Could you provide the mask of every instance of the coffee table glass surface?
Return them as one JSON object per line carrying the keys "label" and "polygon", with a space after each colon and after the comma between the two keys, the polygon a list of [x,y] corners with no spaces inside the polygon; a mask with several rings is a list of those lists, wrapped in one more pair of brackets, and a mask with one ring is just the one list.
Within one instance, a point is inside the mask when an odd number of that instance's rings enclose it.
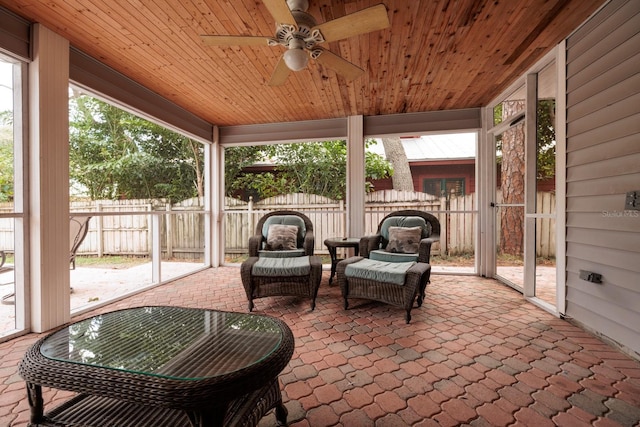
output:
{"label": "coffee table glass surface", "polygon": [[[262,361],[278,348],[283,337],[278,323],[272,318],[236,313],[160,306],[156,307],[142,307],[103,314],[73,324],[53,334],[44,341],[40,347],[41,354],[49,359],[110,369],[183,380],[208,378],[225,375],[251,366]],[[187,363],[189,359],[201,357],[196,353],[197,349],[206,350],[207,363]]]}
{"label": "coffee table glass surface", "polygon": [[[286,411],[282,404],[277,378],[293,355],[294,339],[290,329],[282,320],[262,315],[170,306],[148,306],[121,310],[98,315],[68,325],[36,342],[25,354],[19,366],[19,373],[25,379],[31,408],[31,425],[76,425],[76,414],[96,414],[96,418],[122,411],[109,408],[118,402],[144,421],[147,412],[189,418],[190,425],[207,426],[220,425],[231,415],[226,409],[244,401],[244,407],[250,407],[253,399],[263,399],[264,392],[272,395],[269,405],[275,405],[280,419],[286,420]],[[79,408],[68,417],[56,408],[47,415],[43,408],[42,386],[78,392],[78,397],[69,401],[66,408]],[[181,425],[170,418],[166,418],[167,425]]]}

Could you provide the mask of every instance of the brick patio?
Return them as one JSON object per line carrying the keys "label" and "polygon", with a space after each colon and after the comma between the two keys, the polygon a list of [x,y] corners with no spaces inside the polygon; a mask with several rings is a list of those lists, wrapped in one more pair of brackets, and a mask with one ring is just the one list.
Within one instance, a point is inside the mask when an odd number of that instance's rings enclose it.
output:
{"label": "brick patio", "polygon": [[[344,311],[338,286],[328,287],[328,272],[324,272],[315,311],[309,312],[309,300],[292,297],[273,297],[256,300],[256,312],[280,317],[290,325],[296,340],[296,348],[293,358],[280,377],[291,426],[452,426],[456,425],[491,426],[636,426],[640,424],[640,364],[587,332],[528,303],[516,291],[493,280],[469,276],[432,276],[424,306],[413,310],[411,324],[405,324],[402,310],[379,303],[360,300],[350,302],[350,310]],[[85,315],[140,305],[176,305],[246,312],[247,305],[237,266],[205,271],[115,303]],[[0,345],[0,426],[26,426],[29,413],[24,383],[15,370],[27,347],[36,341],[40,334],[29,334]],[[46,406],[50,407],[68,398],[71,393],[47,389],[44,394]],[[271,413],[261,421],[261,426],[275,425],[275,417]]]}

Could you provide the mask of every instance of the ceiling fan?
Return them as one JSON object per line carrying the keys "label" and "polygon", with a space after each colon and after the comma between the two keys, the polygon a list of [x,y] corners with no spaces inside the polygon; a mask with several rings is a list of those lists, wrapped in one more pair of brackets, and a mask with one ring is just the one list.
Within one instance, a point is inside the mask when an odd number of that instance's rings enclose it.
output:
{"label": "ceiling fan", "polygon": [[313,16],[306,12],[309,4],[308,0],[262,0],[276,22],[276,31],[274,37],[257,36],[201,35],[204,44],[215,46],[274,46],[281,45],[287,48],[277,64],[269,81],[269,86],[279,86],[284,84],[291,71],[300,71],[306,67],[310,58],[342,75],[348,81],[352,81],[364,72],[361,68],[339,56],[319,46],[322,43],[335,41],[386,28],[390,25],[385,4],[379,4],[339,18],[318,24]]}

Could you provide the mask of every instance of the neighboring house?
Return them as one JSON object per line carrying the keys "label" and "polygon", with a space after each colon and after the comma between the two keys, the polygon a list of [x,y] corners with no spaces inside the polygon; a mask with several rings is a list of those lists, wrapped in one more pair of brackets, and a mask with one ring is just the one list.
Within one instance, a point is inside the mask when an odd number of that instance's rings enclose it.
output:
{"label": "neighboring house", "polygon": [[[418,137],[400,137],[410,166],[415,190],[439,196],[466,195],[475,193],[476,189],[475,175],[476,153],[476,133],[456,133],[454,134],[443,134],[425,135]],[[539,191],[555,191],[555,179],[538,180],[537,187]],[[375,190],[393,189],[392,179],[375,180],[373,183]],[[384,150],[381,143],[372,151],[384,156]],[[496,185],[500,186],[500,175],[498,170]]]}
{"label": "neighboring house", "polygon": [[[427,135],[419,137],[400,137],[410,166],[415,190],[439,196],[464,195],[475,193],[475,179],[476,133],[457,133],[455,134],[445,134]],[[373,181],[374,190],[393,189],[391,178]],[[384,156],[384,150],[380,142],[372,151]]]}

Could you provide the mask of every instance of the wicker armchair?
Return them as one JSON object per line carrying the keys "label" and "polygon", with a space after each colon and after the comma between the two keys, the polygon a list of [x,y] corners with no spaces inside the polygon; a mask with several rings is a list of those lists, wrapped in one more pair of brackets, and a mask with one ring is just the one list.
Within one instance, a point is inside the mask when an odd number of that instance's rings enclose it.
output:
{"label": "wicker armchair", "polygon": [[88,216],[89,217],[70,217],[70,261],[71,269],[75,271],[76,263],[76,253],[78,249],[83,242],[87,235],[88,231],[88,224],[92,217]]}
{"label": "wicker armchair", "polygon": [[[287,210],[278,210],[266,214],[258,221],[255,233],[249,240],[249,257],[253,257],[262,255],[269,256],[269,252],[279,252],[271,255],[274,256],[310,256],[314,254],[314,244],[315,242],[312,222],[307,216],[299,212]],[[267,244],[268,230],[271,224],[295,225],[299,226],[297,239],[296,250],[292,251],[270,251]]]}
{"label": "wicker armchair", "polygon": [[[382,219],[378,226],[377,233],[374,235],[362,237],[360,241],[359,250],[359,255],[368,258],[394,261],[390,258],[403,258],[396,261],[400,262],[410,260],[414,260],[418,262],[430,263],[430,253],[432,244],[440,240],[440,224],[438,219],[432,214],[423,211],[415,210],[401,210],[390,213]],[[399,225],[414,226],[412,225],[424,224],[422,234],[417,253],[413,256],[401,256],[411,254],[404,254],[400,255],[387,250],[389,243],[389,227]]]}
{"label": "wicker armchair", "polygon": [[[295,211],[280,210],[269,213],[262,217],[258,222],[255,235],[250,237],[249,244],[249,258],[241,264],[241,278],[248,301],[248,308],[251,312],[255,306],[252,300],[269,296],[296,296],[307,297],[311,299],[311,309],[315,309],[315,303],[322,274],[322,262],[320,257],[313,255],[314,249],[313,225],[309,218],[303,214]],[[270,241],[269,229],[270,225],[294,225],[298,227],[296,237],[295,248],[277,249],[270,248]],[[288,244],[292,243],[293,237],[290,230]]]}

